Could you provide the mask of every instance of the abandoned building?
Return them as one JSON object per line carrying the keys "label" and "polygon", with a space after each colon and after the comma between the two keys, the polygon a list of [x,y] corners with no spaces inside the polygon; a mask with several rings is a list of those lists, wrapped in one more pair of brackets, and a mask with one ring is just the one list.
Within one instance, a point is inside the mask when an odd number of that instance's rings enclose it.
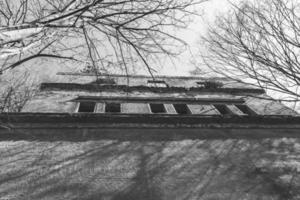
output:
{"label": "abandoned building", "polygon": [[39,93],[25,105],[21,113],[0,113],[1,126],[0,133],[0,166],[0,199],[33,199],[130,200],[174,200],[192,200],[196,199],[209,200],[230,199],[235,200],[242,199],[247,200],[262,199],[267,200],[300,199],[300,155],[300,144],[298,140],[300,133],[300,116],[294,111],[277,101],[271,100],[264,90],[223,78],[148,76],[103,75],[99,76],[85,73],[58,73],[56,81],[41,84]]}

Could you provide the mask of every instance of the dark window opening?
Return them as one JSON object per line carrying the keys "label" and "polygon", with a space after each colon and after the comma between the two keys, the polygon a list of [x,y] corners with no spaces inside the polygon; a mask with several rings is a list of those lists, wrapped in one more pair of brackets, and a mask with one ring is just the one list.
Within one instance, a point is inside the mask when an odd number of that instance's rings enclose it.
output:
{"label": "dark window opening", "polygon": [[147,83],[148,86],[151,87],[167,87],[168,86],[165,81],[161,80],[148,80]]}
{"label": "dark window opening", "polygon": [[213,106],[221,113],[219,114],[226,115],[231,115],[232,113],[226,105],[217,105],[219,104]]}
{"label": "dark window opening", "polygon": [[191,113],[187,105],[185,104],[173,104],[173,105],[175,109],[178,114],[191,114]]}
{"label": "dark window opening", "polygon": [[196,82],[198,86],[198,87],[205,88],[205,82]]}
{"label": "dark window opening", "polygon": [[98,78],[94,81],[90,83],[92,84],[107,85],[112,85],[116,84],[115,80],[111,78]]}
{"label": "dark window opening", "polygon": [[166,112],[165,108],[163,104],[150,104],[150,108],[152,113],[165,113]]}
{"label": "dark window opening", "polygon": [[96,103],[94,102],[80,102],[78,110],[78,112],[94,112],[95,107]]}
{"label": "dark window opening", "polygon": [[119,113],[121,112],[121,108],[120,103],[106,103],[105,108],[105,112],[108,113]]}
{"label": "dark window opening", "polygon": [[200,81],[202,82],[197,82],[198,87],[209,89],[215,89],[219,88],[223,86],[223,83],[216,81]]}
{"label": "dark window opening", "polygon": [[234,106],[238,107],[237,108],[245,114],[248,115],[254,115],[255,114],[254,111],[252,111],[247,105],[239,104],[238,104]]}
{"label": "dark window opening", "polygon": [[161,80],[148,80],[148,83],[165,83],[165,81]]}

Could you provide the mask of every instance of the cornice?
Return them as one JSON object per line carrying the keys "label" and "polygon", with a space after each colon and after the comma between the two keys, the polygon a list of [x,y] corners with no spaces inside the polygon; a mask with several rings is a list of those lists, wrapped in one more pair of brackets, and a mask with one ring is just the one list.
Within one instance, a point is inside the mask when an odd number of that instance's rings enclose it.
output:
{"label": "cornice", "polygon": [[266,115],[248,116],[230,115],[226,116],[216,115],[187,115],[165,114],[131,114],[97,113],[0,113],[0,119],[2,123],[114,123],[112,124],[121,123],[132,123],[155,124],[172,124],[170,125],[179,124],[177,125],[184,124],[191,125],[204,124],[208,124],[215,123],[220,125],[223,124],[253,124],[253,127],[261,125],[263,126],[270,125],[278,125],[282,126],[289,125],[296,125],[300,127],[300,116],[282,115]]}
{"label": "cornice", "polygon": [[130,92],[134,91],[153,92],[157,93],[178,92],[197,92],[197,93],[201,92],[218,93],[241,94],[245,94],[249,93],[254,94],[263,94],[266,92],[262,89],[250,88],[209,88],[193,87],[189,88],[181,87],[149,87],[141,85],[141,86],[114,85],[110,85],[88,84],[66,83],[42,83],[40,87],[41,90],[59,90],[74,91],[78,90],[98,92],[101,91],[121,91]]}
{"label": "cornice", "polygon": [[2,113],[0,116],[0,140],[42,140],[51,141],[55,140],[62,141],[75,141],[98,140],[106,139],[123,141],[168,141],[190,139],[251,139],[274,138],[300,138],[300,117],[296,116],[199,116],[189,116],[146,114],[102,114],[76,113],[72,114],[64,113]]}

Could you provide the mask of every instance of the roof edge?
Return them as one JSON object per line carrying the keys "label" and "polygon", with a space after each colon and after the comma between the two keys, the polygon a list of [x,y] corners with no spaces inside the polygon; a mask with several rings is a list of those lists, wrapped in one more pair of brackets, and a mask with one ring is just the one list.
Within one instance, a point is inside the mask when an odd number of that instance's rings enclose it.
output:
{"label": "roof edge", "polygon": [[234,94],[239,93],[248,93],[263,94],[266,92],[262,89],[258,88],[206,88],[192,87],[188,88],[182,87],[150,87],[142,85],[138,86],[118,85],[106,85],[90,84],[68,83],[45,83],[45,82],[41,84],[40,89],[43,90],[77,90],[94,91],[113,90],[134,91],[138,91],[161,92],[189,92],[187,91],[194,92],[192,91],[199,92],[215,92],[230,93]]}
{"label": "roof edge", "polygon": [[[226,81],[232,80],[231,79],[224,77],[210,77],[192,76],[176,76],[158,75],[154,75],[154,78],[175,79],[173,78],[180,79],[194,79],[199,80],[204,79],[209,80],[214,79]],[[125,77],[142,78],[152,78],[152,76],[142,75],[131,75],[113,74],[103,74],[97,76],[103,77]],[[72,72],[59,72],[55,75],[63,75],[82,76],[96,76],[94,73],[90,73]]]}

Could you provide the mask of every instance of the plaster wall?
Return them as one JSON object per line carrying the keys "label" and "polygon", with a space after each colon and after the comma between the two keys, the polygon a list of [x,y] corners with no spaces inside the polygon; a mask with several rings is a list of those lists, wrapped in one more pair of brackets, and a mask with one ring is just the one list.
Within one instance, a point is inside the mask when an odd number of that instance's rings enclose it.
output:
{"label": "plaster wall", "polygon": [[[26,140],[0,140],[0,147],[0,199],[29,200],[55,200],[60,199],[101,200],[184,200],[241,200],[293,200],[300,199],[300,179],[299,175],[300,167],[300,148],[298,139],[230,140],[216,140],[184,139],[176,141],[161,140],[155,141],[137,139],[133,140],[115,139],[89,139],[82,141],[72,141],[72,136],[66,140],[54,140],[50,137],[42,140],[36,136]],[[278,102],[243,95],[239,96],[224,93],[194,92],[179,93],[173,92],[168,93],[111,91],[95,92],[75,91],[43,90],[24,106],[23,112],[62,113],[73,113],[76,109],[76,102],[72,101],[79,96],[166,97],[198,99],[196,98],[232,99],[245,98],[248,106],[260,115],[296,115],[296,113]],[[173,86],[179,86],[190,87],[194,86],[196,79],[182,81],[166,79],[167,83]],[[123,112],[147,112],[144,106],[137,106],[127,103]],[[91,83],[91,76],[82,77],[71,77],[69,82],[80,83]],[[131,80],[132,86],[146,83],[145,78]],[[202,114],[200,109],[193,104],[190,108],[194,114]],[[117,83],[126,85],[127,79],[123,78],[117,78]],[[170,105],[167,109],[170,115],[175,113]],[[225,87],[240,86],[227,83]],[[225,133],[229,131],[218,129]],[[130,134],[124,130],[124,134]]]}
{"label": "plaster wall", "polygon": [[[57,79],[53,81],[59,83],[63,82],[74,83],[84,84],[88,84],[93,82],[96,81],[97,77],[95,76],[71,76],[73,75],[70,76],[57,76]],[[138,78],[140,77],[134,78],[128,78],[128,79],[125,77],[113,77],[117,85],[125,85],[134,86],[147,85],[147,81],[149,80],[153,80],[151,77],[147,78]],[[181,81],[169,79],[161,79],[161,78],[157,80],[165,80],[166,82],[167,83],[173,85],[171,86],[179,85],[188,87],[194,85],[192,86],[196,86],[197,85],[196,80],[189,80]],[[69,79],[66,82],[66,77]],[[108,78],[110,77],[105,77]]]}
{"label": "plaster wall", "polygon": [[[198,87],[197,82],[209,81],[213,81],[222,82],[224,88],[258,88],[253,86],[241,83],[236,82],[226,78],[214,77],[210,78],[198,77],[173,77],[161,76],[157,76],[154,80],[162,80],[170,86],[175,87],[183,87],[187,88],[194,87]],[[69,73],[71,74],[65,73],[59,73],[53,82],[60,83],[66,82],[71,83],[88,84],[94,82],[97,78],[95,75],[83,74],[79,74]],[[98,76],[98,78],[109,78],[113,78],[118,85],[139,86],[147,86],[147,80],[153,80],[153,78],[149,76],[150,77],[144,76],[133,76],[129,77],[123,76],[114,75],[110,76]]]}
{"label": "plaster wall", "polygon": [[88,200],[139,200],[143,199],[156,200],[199,200],[241,200],[255,200],[259,199],[266,200],[299,199],[300,176],[296,173],[300,168],[300,149],[299,142],[291,140],[202,140],[167,141],[131,141],[109,140],[94,140],[78,142],[64,141],[0,141],[1,166],[0,177],[0,193],[1,199],[30,200],[61,200],[66,199],[71,200],[75,199]]}
{"label": "plaster wall", "polygon": [[[207,93],[209,92],[201,93],[190,92],[182,93],[161,93],[139,92],[133,92],[129,93],[122,91],[115,92],[115,91],[92,92],[78,91],[49,91],[46,90],[42,91],[26,104],[21,112],[38,112],[61,113],[71,113],[76,111],[76,104],[73,100],[80,96],[88,96],[97,97],[97,96],[116,97],[172,97],[180,99],[181,98],[190,98],[196,101],[198,99],[236,99],[245,98],[246,104],[258,114],[263,115],[297,115],[297,113],[291,109],[276,101],[267,100],[263,98],[270,98],[265,95],[262,95],[257,98],[251,97],[244,95],[239,96],[223,93]],[[194,114],[219,114],[214,109],[208,106],[201,107],[201,106],[190,105],[189,107]],[[142,107],[136,106],[133,103],[132,108],[135,109],[135,114],[141,108],[141,113],[150,113]],[[170,114],[174,114],[175,112],[169,111]],[[130,109],[124,109],[124,111],[129,110],[130,112]],[[204,112],[200,111],[204,109]]]}

